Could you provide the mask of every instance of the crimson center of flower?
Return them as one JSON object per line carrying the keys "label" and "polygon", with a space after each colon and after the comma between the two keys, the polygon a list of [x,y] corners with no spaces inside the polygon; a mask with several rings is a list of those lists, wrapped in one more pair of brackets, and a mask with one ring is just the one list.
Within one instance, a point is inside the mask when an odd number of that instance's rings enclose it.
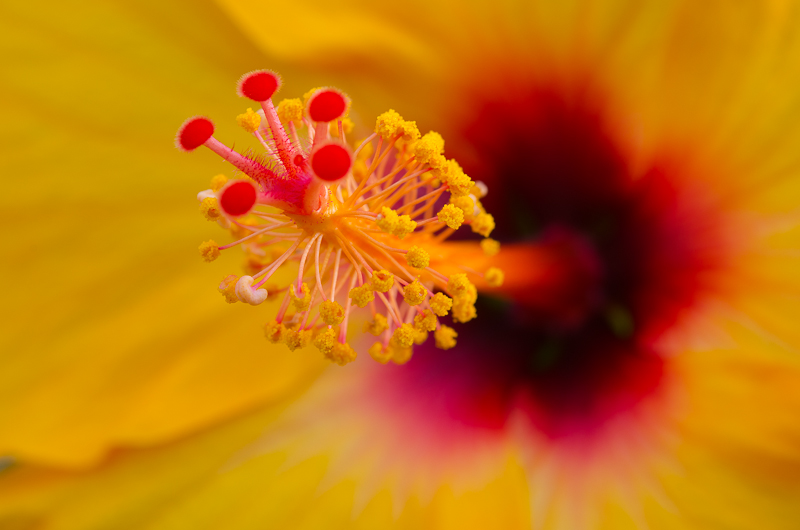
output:
{"label": "crimson center of flower", "polygon": [[505,299],[482,298],[477,307],[482,320],[459,338],[470,347],[453,352],[422,355],[396,375],[400,384],[412,384],[431,394],[427,414],[437,408],[442,414],[476,426],[502,428],[512,410],[524,410],[539,430],[554,437],[592,430],[658,391],[665,379],[665,361],[655,342],[696,299],[703,288],[702,275],[715,265],[699,227],[706,221],[703,213],[688,213],[679,206],[682,182],[687,178],[672,166],[656,163],[643,173],[634,176],[622,149],[616,145],[598,109],[563,98],[557,91],[537,88],[512,101],[485,100],[475,107],[482,109],[471,123],[463,125],[463,156],[466,172],[487,183],[492,192],[484,199],[497,216],[496,238],[506,243],[529,244],[557,256],[560,264],[553,268],[551,281],[509,293]]}

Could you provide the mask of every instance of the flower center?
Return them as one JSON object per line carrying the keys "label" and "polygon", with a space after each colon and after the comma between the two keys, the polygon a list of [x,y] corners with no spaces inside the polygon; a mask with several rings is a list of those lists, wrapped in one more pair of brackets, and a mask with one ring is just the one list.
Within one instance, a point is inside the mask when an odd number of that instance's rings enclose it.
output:
{"label": "flower center", "polygon": [[[431,331],[439,348],[453,348],[457,332],[437,319],[451,313],[456,323],[474,319],[477,290],[472,281],[497,287],[503,282],[501,270],[486,266],[486,255],[476,260],[468,253],[449,250],[442,242],[464,224],[487,239],[495,224],[480,202],[486,188],[472,181],[455,161],[443,157],[444,141],[436,132],[421,136],[415,124],[390,111],[378,117],[374,133],[352,149],[345,138],[353,128],[347,117],[350,101],[337,89],[315,89],[306,94],[304,103],[298,99],[284,100],[275,108],[271,98],[281,85],[276,73],[261,70],[243,76],[238,85],[239,94],[260,104],[260,112],[247,111],[236,119],[265,149],[261,156],[242,155],[213,138],[214,126],[207,117],[190,118],[179,130],[175,144],[187,152],[204,145],[233,165],[243,176],[231,181],[220,175],[211,180],[211,188],[198,194],[203,214],[231,232],[236,241],[219,247],[212,239],[199,246],[202,257],[211,262],[223,251],[239,245],[246,253],[251,274],[224,277],[219,289],[228,301],[259,305],[272,295],[284,295],[276,317],[264,326],[267,339],[285,343],[291,350],[313,343],[328,359],[343,365],[355,359],[356,351],[346,342],[349,318],[355,307],[369,309],[373,319],[366,330],[379,338],[368,351],[379,362],[407,363],[414,344],[423,344]],[[266,285],[281,270],[296,267],[296,279],[287,285]],[[489,254],[496,253],[497,242],[488,239]]]}

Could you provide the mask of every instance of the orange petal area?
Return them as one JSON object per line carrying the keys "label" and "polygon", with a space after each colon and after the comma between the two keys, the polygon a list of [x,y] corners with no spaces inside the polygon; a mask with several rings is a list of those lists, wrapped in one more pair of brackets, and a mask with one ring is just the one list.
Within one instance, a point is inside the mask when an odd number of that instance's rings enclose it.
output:
{"label": "orange petal area", "polygon": [[[2,270],[8,302],[2,308],[0,403],[0,454],[61,466],[85,466],[97,461],[110,447],[156,443],[281,396],[305,384],[318,365],[267,346],[257,327],[263,319],[226,304],[214,287],[224,275],[223,269],[199,261],[191,241],[203,239],[196,206],[186,200],[187,173],[215,175],[201,155],[189,161],[169,145],[177,123],[200,106],[221,115],[235,115],[240,109],[235,98],[217,97],[233,91],[230,80],[263,59],[213,6],[191,2],[163,4],[156,2],[85,2],[78,6],[38,6],[22,2],[3,7],[1,45],[5,56],[2,95],[4,126],[13,130],[3,148],[4,174],[18,176],[5,182],[1,209],[13,228],[4,231]],[[226,134],[236,131],[236,123],[221,124]],[[182,21],[191,12],[192,24]]]}

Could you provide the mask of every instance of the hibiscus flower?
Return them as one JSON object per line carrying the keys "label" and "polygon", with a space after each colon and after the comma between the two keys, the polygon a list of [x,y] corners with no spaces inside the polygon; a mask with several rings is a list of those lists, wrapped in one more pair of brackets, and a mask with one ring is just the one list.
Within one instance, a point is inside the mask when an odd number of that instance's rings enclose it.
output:
{"label": "hibiscus flower", "polygon": [[[9,464],[0,477],[0,523],[7,527],[96,528],[358,528],[407,527],[562,528],[791,528],[798,517],[798,337],[792,317],[797,312],[797,94],[798,14],[790,4],[756,2],[702,7],[692,3],[522,3],[269,5],[232,1],[213,6],[100,5],[86,13],[6,7],[6,113],[16,124],[5,171],[18,173],[6,202],[16,222],[6,263],[14,311],[5,318],[0,447]],[[403,366],[382,366],[365,357],[345,367],[327,366],[315,351],[291,353],[264,343],[253,308],[226,305],[214,291],[220,272],[185,258],[208,233],[193,209],[196,175],[217,173],[213,155],[189,157],[164,149],[181,119],[196,112],[233,117],[245,109],[231,94],[232,79],[263,66],[284,72],[288,97],[320,84],[335,84],[349,93],[363,117],[391,107],[446,137],[445,151],[491,189],[484,202],[497,219],[505,288],[478,301],[478,315],[448,352],[421,349]],[[238,134],[232,119],[219,130],[229,139]]]}

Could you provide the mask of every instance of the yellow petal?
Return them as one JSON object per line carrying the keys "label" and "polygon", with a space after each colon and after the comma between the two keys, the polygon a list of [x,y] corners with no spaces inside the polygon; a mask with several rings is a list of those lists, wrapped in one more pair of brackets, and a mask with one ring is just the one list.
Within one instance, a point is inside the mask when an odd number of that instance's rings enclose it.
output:
{"label": "yellow petal", "polygon": [[224,303],[215,287],[235,263],[207,265],[197,258],[194,247],[208,236],[209,225],[197,215],[194,196],[220,168],[210,153],[187,155],[172,147],[172,137],[184,118],[203,111],[217,120],[220,138],[239,138],[234,118],[242,107],[234,86],[240,73],[267,61],[211,3],[83,2],[80,6],[17,4],[3,7],[0,38],[4,59],[0,104],[9,141],[2,144],[4,191],[1,198],[4,216],[14,224],[4,229],[2,271],[5,281],[2,311],[0,398],[0,453],[59,466],[83,466],[96,461],[111,448],[167,440],[288,393],[317,370],[307,356],[290,356],[266,344],[259,330],[261,316]]}

